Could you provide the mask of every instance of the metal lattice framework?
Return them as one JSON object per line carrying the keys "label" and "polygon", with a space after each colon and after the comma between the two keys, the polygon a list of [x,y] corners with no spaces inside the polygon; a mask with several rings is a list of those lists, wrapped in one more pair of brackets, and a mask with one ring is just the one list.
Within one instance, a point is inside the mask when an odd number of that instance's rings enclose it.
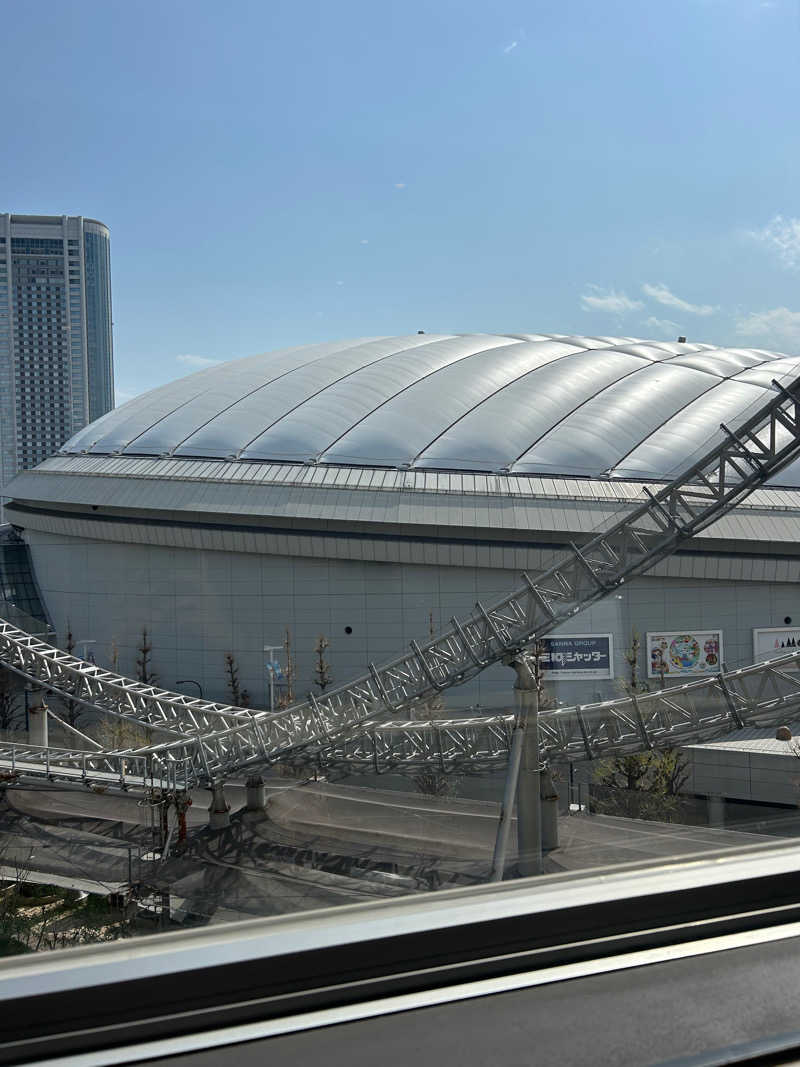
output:
{"label": "metal lattice framework", "polygon": [[[708,741],[745,727],[765,727],[782,723],[800,710],[800,653],[800,649],[777,659],[718,674],[686,684],[606,702],[541,711],[537,718],[542,756],[552,761],[579,761]],[[352,774],[433,769],[442,772],[481,773],[503,767],[508,759],[515,716],[511,713],[449,719],[393,721],[365,724],[350,736],[342,736],[331,744],[295,749],[289,760],[299,766]],[[38,747],[27,744],[0,743],[0,765],[13,774],[46,774],[52,778],[90,783],[187,789],[197,782],[199,769],[190,752],[184,759],[165,759],[155,752],[136,755]]]}
{"label": "metal lattice framework", "polygon": [[[149,774],[169,777],[179,773],[186,781],[219,779],[247,765],[275,761],[303,747],[324,745],[354,734],[364,722],[409,709],[451,686],[460,685],[497,661],[514,661],[539,637],[545,635],[634,576],[641,575],[722,516],[800,454],[800,378],[786,388],[774,381],[776,396],[735,430],[722,427],[725,439],[658,493],[645,490],[647,501],[581,548],[575,547],[535,580],[524,574],[522,586],[492,606],[479,603],[465,619],[451,619],[451,627],[423,645],[411,642],[410,652],[379,668],[370,663],[367,674],[322,696],[277,712],[255,711],[189,697],[138,682],[84,662],[0,620],[0,663],[31,681],[68,699],[151,728],[157,740],[141,750],[112,754],[73,753],[71,759],[147,759]],[[29,752],[28,763],[43,773],[53,773],[54,749],[46,757]]]}
{"label": "metal lattice framework", "polygon": [[[605,702],[540,711],[538,718],[540,749],[544,757],[553,761],[593,760],[658,748],[670,748],[714,739],[744,727],[767,727],[782,723],[800,710],[800,649],[778,659],[716,674],[693,682]],[[478,773],[502,767],[508,759],[515,716],[511,713],[488,716],[381,722],[315,751],[303,750],[294,759],[300,765],[353,774],[432,769],[443,772]]]}

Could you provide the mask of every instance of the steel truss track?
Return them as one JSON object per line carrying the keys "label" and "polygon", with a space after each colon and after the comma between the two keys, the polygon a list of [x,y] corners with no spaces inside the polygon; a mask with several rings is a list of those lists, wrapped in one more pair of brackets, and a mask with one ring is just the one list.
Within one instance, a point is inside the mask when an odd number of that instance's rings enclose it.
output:
{"label": "steel truss track", "polygon": [[[740,502],[800,454],[800,377],[785,388],[775,381],[776,396],[734,431],[723,426],[724,440],[656,494],[646,489],[647,501],[581,548],[574,548],[535,580],[523,574],[524,585],[488,608],[479,603],[465,619],[451,619],[451,627],[423,645],[412,642],[410,652],[379,668],[370,663],[367,674],[320,697],[278,712],[255,711],[189,697],[135,681],[80,660],[0,620],[0,662],[33,683],[102,712],[133,720],[153,730],[156,741],[143,748],[116,756],[148,758],[169,776],[175,764],[187,778],[205,781],[222,778],[248,765],[274,761],[306,746],[332,743],[355,732],[362,723],[409,709],[449,687],[462,684],[495,662],[519,658],[531,643],[618,588],[625,581],[649,570]],[[53,749],[49,749],[49,771],[44,756],[30,761],[52,775]]]}
{"label": "steel truss track", "polygon": [[[544,758],[552,762],[581,761],[709,741],[744,727],[765,727],[781,724],[800,710],[800,650],[777,659],[726,672],[686,684],[600,703],[547,710],[538,714],[540,749]],[[510,713],[490,716],[383,722],[364,727],[330,745],[298,749],[287,758],[293,765],[349,774],[402,772],[426,770],[478,774],[503,768],[508,758],[515,715]],[[0,774],[47,774],[50,778],[92,784],[189,789],[201,778],[197,762],[191,759],[164,761],[155,753],[137,755],[52,748],[45,749],[25,744],[0,743]]]}
{"label": "steel truss track", "polygon": [[[672,748],[714,739],[741,728],[779,725],[800,710],[800,650],[779,658],[685,684],[606,702],[540,711],[538,718],[540,749],[544,758],[553,762],[592,760],[655,749]],[[351,774],[435,770],[444,773],[482,773],[503,767],[508,759],[515,716],[510,713],[489,716],[382,722],[315,751],[301,750],[291,760],[298,765]]]}

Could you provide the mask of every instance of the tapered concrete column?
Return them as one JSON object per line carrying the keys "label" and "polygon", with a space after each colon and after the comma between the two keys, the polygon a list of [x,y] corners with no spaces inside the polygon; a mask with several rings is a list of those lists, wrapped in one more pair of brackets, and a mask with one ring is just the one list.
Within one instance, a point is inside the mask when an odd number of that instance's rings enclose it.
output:
{"label": "tapered concrete column", "polygon": [[723,796],[710,793],[707,797],[708,825],[711,827],[724,828],[725,822],[725,801]]}
{"label": "tapered concrete column", "polygon": [[246,778],[246,810],[249,812],[264,812],[266,808],[266,795],[264,781],[260,775],[256,775]]}
{"label": "tapered concrete column", "polygon": [[212,797],[209,809],[209,827],[216,830],[228,827],[230,824],[230,808],[225,797],[224,788],[224,782],[219,781],[215,781],[212,786]]}
{"label": "tapered concrete column", "polygon": [[538,728],[538,692],[532,671],[525,659],[519,658],[510,664],[516,672],[515,695],[517,701],[519,722],[523,733],[522,755],[517,791],[518,870],[522,876],[542,874],[541,783]]}
{"label": "tapered concrete column", "polygon": [[542,851],[556,850],[559,846],[558,815],[559,797],[549,768],[545,767],[541,770],[540,783]]}
{"label": "tapered concrete column", "polygon": [[27,726],[30,745],[48,747],[48,715],[44,700],[44,690],[38,687],[31,687],[25,689],[26,701]]}

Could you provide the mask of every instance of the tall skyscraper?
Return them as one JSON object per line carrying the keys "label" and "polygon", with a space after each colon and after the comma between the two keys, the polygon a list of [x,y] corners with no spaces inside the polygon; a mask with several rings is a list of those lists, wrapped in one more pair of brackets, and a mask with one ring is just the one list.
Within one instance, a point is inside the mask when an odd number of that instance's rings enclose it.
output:
{"label": "tall skyscraper", "polygon": [[19,470],[34,466],[58,449],[72,434],[113,407],[113,372],[109,232],[103,223],[82,217],[0,214],[0,488]]}

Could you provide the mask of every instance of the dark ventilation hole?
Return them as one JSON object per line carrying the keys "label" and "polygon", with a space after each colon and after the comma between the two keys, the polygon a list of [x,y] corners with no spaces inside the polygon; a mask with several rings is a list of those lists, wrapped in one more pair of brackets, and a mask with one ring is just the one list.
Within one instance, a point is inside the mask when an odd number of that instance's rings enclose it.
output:
{"label": "dark ventilation hole", "polygon": [[784,624],[787,625],[791,625],[792,623],[792,618],[788,616],[784,618]]}
{"label": "dark ventilation hole", "polygon": [[345,633],[349,635],[353,632],[351,626],[346,626],[345,629]]}
{"label": "dark ventilation hole", "polygon": [[98,506],[96,505],[92,505],[92,509],[93,511],[97,511],[98,510]]}

